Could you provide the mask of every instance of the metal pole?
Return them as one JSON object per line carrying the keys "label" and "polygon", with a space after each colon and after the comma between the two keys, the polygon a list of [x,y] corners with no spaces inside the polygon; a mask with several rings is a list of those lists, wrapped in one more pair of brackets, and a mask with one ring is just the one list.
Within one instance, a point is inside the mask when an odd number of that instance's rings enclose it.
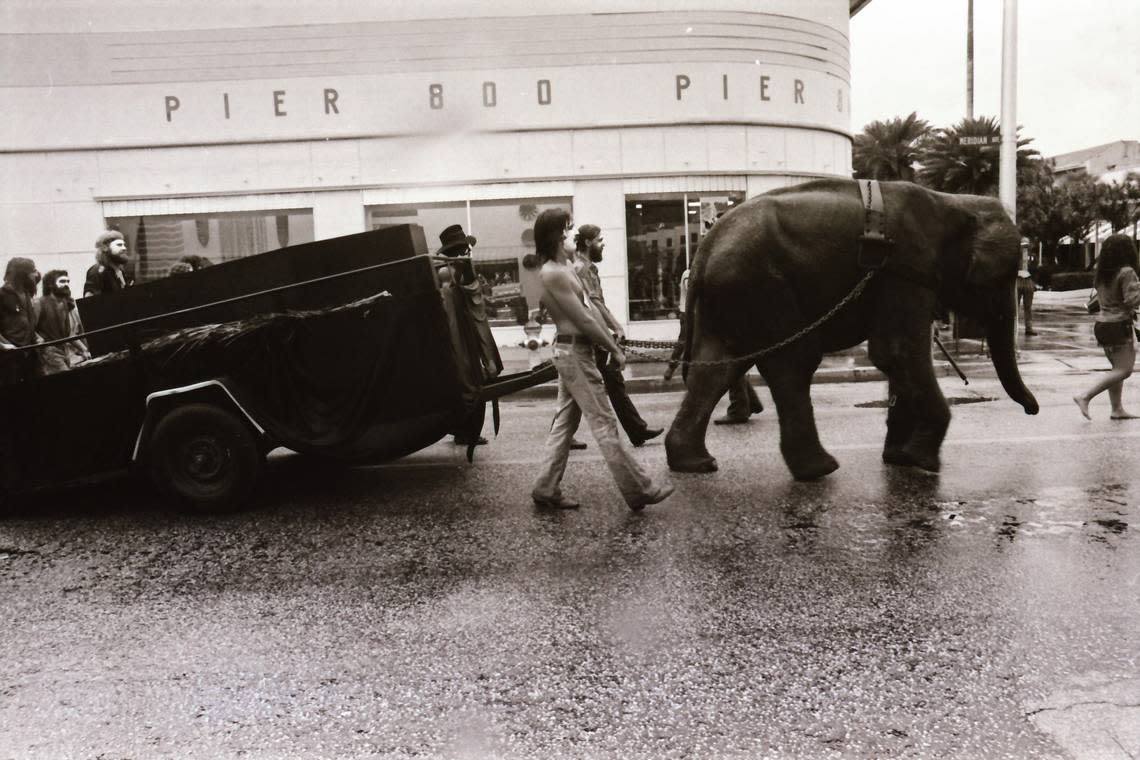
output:
{"label": "metal pole", "polygon": [[968,0],[967,45],[967,77],[966,81],[967,87],[966,115],[969,120],[974,118],[974,79],[973,75],[974,63],[974,0]]}
{"label": "metal pole", "polygon": [[999,197],[1012,219],[1016,222],[1016,162],[1017,140],[1016,92],[1017,72],[1017,0],[1004,0],[1003,29],[1003,50],[1001,104],[1001,144],[999,178]]}

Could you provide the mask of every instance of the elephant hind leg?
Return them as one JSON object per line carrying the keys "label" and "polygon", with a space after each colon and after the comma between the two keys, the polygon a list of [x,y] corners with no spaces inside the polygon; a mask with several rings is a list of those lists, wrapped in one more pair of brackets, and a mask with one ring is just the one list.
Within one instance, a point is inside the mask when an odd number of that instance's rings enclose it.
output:
{"label": "elephant hind leg", "polygon": [[[735,365],[694,363],[689,366],[684,399],[666,437],[665,443],[669,468],[679,472],[712,472],[718,469],[716,459],[709,454],[705,440],[709,421],[715,407],[737,377],[739,370]],[[692,357],[699,362],[722,362],[730,356],[718,339],[703,336]]]}
{"label": "elephant hind leg", "polygon": [[815,348],[810,339],[806,339],[802,345],[790,347],[757,364],[773,395],[780,426],[780,449],[786,463],[795,479],[803,481],[816,480],[829,474],[839,467],[837,460],[824,449],[819,440],[810,394],[812,377],[822,358],[822,352]]}

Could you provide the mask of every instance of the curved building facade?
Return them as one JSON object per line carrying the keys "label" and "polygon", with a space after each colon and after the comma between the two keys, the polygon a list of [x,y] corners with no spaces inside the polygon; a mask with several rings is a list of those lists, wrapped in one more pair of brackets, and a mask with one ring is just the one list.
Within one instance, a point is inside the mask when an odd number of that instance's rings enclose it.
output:
{"label": "curved building facade", "polygon": [[820,176],[851,176],[848,18],[862,3],[845,0],[568,1],[547,5],[505,0],[478,3],[441,0],[336,10],[297,6],[287,18],[268,19],[200,0],[159,18],[120,17],[113,28],[46,34],[30,26],[0,36],[5,65],[0,73],[0,104],[10,118],[0,123],[4,252],[34,258],[41,270],[64,268],[76,279],[93,260],[93,240],[108,225],[124,231],[131,243],[140,280],[163,276],[182,255],[203,255],[216,261],[388,224],[419,222],[432,242],[445,225],[460,223],[479,240],[473,254],[496,308],[502,343],[517,340],[519,329],[507,304],[520,293],[532,297],[534,284],[519,262],[532,249],[529,230],[538,211],[555,205],[571,209],[575,222],[599,224],[607,244],[600,270],[607,301],[634,337],[674,337],[679,277],[715,216],[753,194]]}

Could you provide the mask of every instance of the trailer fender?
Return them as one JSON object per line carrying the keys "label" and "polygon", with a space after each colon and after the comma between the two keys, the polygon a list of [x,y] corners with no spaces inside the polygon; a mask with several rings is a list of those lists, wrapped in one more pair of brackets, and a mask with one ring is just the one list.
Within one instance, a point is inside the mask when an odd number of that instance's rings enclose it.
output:
{"label": "trailer fender", "polygon": [[138,463],[144,454],[146,446],[159,420],[171,409],[181,404],[190,403],[212,403],[234,412],[240,417],[246,420],[259,437],[265,438],[266,431],[240,403],[222,380],[214,379],[180,387],[166,389],[149,394],[146,399],[146,414],[137,436],[131,459],[131,463]]}

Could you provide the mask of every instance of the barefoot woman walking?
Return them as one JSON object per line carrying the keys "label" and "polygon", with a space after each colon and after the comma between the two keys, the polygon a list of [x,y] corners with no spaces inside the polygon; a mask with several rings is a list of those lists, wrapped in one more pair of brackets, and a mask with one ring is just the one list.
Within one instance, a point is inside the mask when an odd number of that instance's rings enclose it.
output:
{"label": "barefoot woman walking", "polygon": [[1137,309],[1140,305],[1140,279],[1137,275],[1137,251],[1131,239],[1125,235],[1115,234],[1105,239],[1097,263],[1094,281],[1100,307],[1093,330],[1113,368],[1084,393],[1073,398],[1085,419],[1091,419],[1088,408],[1091,400],[1104,390],[1108,390],[1112,419],[1133,419],[1137,417],[1125,410],[1122,404],[1122,382],[1132,374],[1136,354],[1133,321]]}

